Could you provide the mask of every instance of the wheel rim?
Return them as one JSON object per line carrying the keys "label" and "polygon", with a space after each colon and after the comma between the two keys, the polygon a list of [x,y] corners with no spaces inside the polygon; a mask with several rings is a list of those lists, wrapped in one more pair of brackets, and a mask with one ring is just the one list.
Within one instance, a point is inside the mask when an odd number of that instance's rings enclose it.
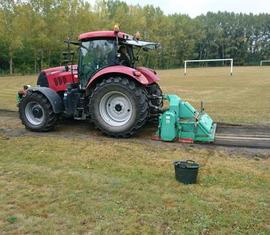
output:
{"label": "wheel rim", "polygon": [[100,102],[99,109],[100,114],[103,120],[108,124],[112,126],[121,126],[126,124],[131,118],[133,109],[132,108],[132,104],[129,98],[124,94],[120,92],[114,91],[108,93],[103,96]]}
{"label": "wheel rim", "polygon": [[43,107],[38,103],[36,102],[29,102],[25,107],[25,114],[28,121],[33,125],[38,125],[42,124],[45,118],[44,111]]}

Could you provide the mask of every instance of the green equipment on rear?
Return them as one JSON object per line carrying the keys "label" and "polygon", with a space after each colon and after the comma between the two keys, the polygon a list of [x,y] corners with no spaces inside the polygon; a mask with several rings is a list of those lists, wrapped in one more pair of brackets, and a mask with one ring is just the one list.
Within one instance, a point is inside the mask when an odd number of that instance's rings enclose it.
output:
{"label": "green equipment on rear", "polygon": [[204,112],[203,106],[201,107],[201,111],[199,112],[190,104],[182,99],[176,95],[165,95],[163,98],[169,102],[169,107],[159,118],[159,124],[157,134],[156,132],[157,138],[156,139],[166,141],[175,141],[191,143],[196,142],[203,142],[207,143],[214,142],[215,137],[216,125],[208,114]]}

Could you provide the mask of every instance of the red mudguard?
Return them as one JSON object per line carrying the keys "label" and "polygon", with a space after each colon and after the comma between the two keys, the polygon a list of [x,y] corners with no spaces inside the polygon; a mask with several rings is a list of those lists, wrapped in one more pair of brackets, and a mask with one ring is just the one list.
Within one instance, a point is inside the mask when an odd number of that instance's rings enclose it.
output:
{"label": "red mudguard", "polygon": [[105,76],[106,75],[111,74],[111,75],[115,74],[120,75],[118,74],[125,75],[134,79],[143,85],[149,85],[158,81],[159,77],[156,75],[155,71],[148,69],[149,68],[140,67],[136,69],[120,65],[115,65],[117,66],[113,66],[107,67],[97,72],[89,81],[87,85],[87,87],[91,86],[92,83]]}

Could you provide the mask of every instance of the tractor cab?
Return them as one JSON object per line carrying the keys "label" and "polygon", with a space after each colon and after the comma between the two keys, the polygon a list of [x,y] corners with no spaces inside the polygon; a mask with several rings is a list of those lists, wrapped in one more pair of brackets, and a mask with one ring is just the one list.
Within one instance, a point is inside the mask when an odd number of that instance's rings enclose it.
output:
{"label": "tractor cab", "polygon": [[78,73],[81,86],[83,87],[87,86],[88,82],[94,74],[103,69],[110,66],[120,65],[132,68],[135,68],[135,63],[138,58],[139,57],[134,55],[133,47],[136,47],[140,49],[144,47],[144,50],[152,49],[156,49],[159,45],[158,43],[141,41],[137,38],[122,32],[114,31],[97,31],[83,34],[79,36],[80,46],[79,50],[79,54]]}

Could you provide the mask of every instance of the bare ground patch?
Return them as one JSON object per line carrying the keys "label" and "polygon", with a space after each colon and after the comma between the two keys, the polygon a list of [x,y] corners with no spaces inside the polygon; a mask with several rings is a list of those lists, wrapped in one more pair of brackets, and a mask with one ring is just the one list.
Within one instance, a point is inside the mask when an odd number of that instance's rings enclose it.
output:
{"label": "bare ground patch", "polygon": [[156,128],[156,124],[149,124],[134,137],[127,139],[114,139],[105,136],[90,123],[88,121],[60,120],[54,131],[42,133],[27,131],[21,124],[17,112],[8,110],[0,110],[0,138],[7,138],[29,136],[33,136],[44,137],[51,136],[66,138],[75,138],[94,139],[100,141],[104,140],[119,141],[130,143],[136,143],[173,149],[177,148],[190,149],[190,148],[197,149],[207,149],[210,151],[225,151],[228,155],[240,154],[248,157],[263,158],[270,158],[270,127],[266,125],[242,125],[226,124],[224,123],[218,124],[216,144],[191,144],[171,143],[167,143],[159,141],[154,141],[150,138],[155,134]]}

